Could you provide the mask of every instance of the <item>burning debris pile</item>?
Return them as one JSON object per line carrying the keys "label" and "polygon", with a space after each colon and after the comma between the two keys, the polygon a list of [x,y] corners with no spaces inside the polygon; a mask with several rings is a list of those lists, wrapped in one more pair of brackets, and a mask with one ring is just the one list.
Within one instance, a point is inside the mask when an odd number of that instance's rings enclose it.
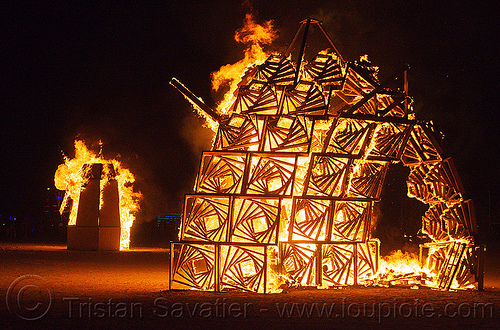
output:
{"label": "burning debris pile", "polygon": [[68,225],[68,248],[96,250],[123,250],[129,248],[130,238],[130,229],[135,219],[135,215],[139,208],[139,201],[142,195],[133,191],[134,175],[117,160],[107,160],[102,157],[101,152],[97,154],[88,149],[83,141],[75,140],[75,158],[70,159],[64,155],[64,163],[59,166],[54,177],[56,189],[67,191],[60,207],[61,214],[69,214]]}
{"label": "burning debris pile", "polygon": [[[451,159],[444,159],[430,123],[417,121],[407,91],[406,68],[386,82],[378,82],[377,69],[365,58],[352,62],[345,61],[317,20],[307,19],[303,23],[285,54],[271,54],[265,59],[257,58],[239,71],[239,79],[225,99],[223,109],[213,110],[175,79],[170,82],[201,112],[208,116],[216,133],[211,151],[203,152],[193,194],[186,196],[179,243],[172,243],[169,287],[208,290],[238,289],[264,293],[274,291],[284,281],[297,285],[324,287],[351,285],[422,285],[444,289],[482,286],[481,260],[483,248],[474,244],[476,228],[471,200],[463,200],[463,190]],[[421,247],[420,260],[412,259],[413,265],[400,255],[401,265],[379,258],[379,241],[371,236],[372,207],[380,197],[388,166],[398,161],[409,167],[408,194],[430,206],[422,220],[422,230],[430,240]],[[323,36],[331,47],[306,60],[305,53],[308,35],[313,28]],[[394,80],[400,75],[405,78],[401,88],[393,88]],[[297,56],[292,52],[302,31],[303,36]]]}

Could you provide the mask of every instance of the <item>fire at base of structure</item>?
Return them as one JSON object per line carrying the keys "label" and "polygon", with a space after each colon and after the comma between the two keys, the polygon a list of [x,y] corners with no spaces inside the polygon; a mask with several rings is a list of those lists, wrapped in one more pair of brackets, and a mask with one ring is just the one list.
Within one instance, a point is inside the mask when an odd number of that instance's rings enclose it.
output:
{"label": "fire at base of structure", "polygon": [[[476,226],[472,201],[464,199],[464,192],[451,159],[443,159],[441,150],[434,136],[431,124],[417,121],[407,94],[406,68],[383,84],[378,81],[375,67],[365,60],[345,62],[318,20],[308,19],[303,21],[289,51],[303,30],[303,38],[296,64],[291,53],[270,55],[264,62],[247,70],[231,106],[221,115],[207,106],[176,79],[170,82],[196,106],[218,124],[212,151],[203,152],[194,193],[186,196],[179,243],[171,243],[171,263],[169,287],[209,290],[237,289],[264,293],[274,291],[281,284],[323,287],[362,284],[389,284],[397,280],[410,285],[418,284],[444,289],[482,287],[482,262],[484,247],[475,245]],[[430,240],[421,247],[421,263],[418,274],[405,272],[389,277],[379,269],[379,240],[371,238],[371,221],[374,202],[379,200],[388,165],[401,162],[411,170],[407,181],[408,195],[428,204],[429,208],[422,220],[422,230]],[[313,28],[322,33],[334,51],[321,51],[309,61],[304,60],[306,38]],[[404,78],[404,88],[394,89],[391,83],[400,73]]]}

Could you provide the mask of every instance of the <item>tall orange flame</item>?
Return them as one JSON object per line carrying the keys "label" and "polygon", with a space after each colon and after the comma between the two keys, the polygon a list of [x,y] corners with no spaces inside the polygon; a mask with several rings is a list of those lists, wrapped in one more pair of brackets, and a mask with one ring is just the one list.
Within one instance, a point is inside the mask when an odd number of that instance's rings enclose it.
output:
{"label": "tall orange flame", "polygon": [[[120,219],[121,229],[120,250],[128,249],[130,241],[130,229],[135,219],[135,215],[139,209],[139,202],[142,197],[141,192],[134,192],[133,187],[135,180],[134,175],[117,160],[106,160],[87,148],[84,142],[80,140],[75,140],[75,158],[71,159],[65,157],[63,164],[59,165],[54,177],[55,187],[60,190],[67,190],[61,206],[61,214],[65,209],[70,201],[74,201],[71,207],[68,225],[75,225],[76,221],[79,201],[81,191],[86,179],[82,172],[82,168],[84,164],[100,163],[103,164],[112,164],[116,173],[115,178],[118,184]],[[101,192],[107,183],[108,175],[103,175],[101,182]],[[101,198],[101,208],[103,202]]]}
{"label": "tall orange flame", "polygon": [[229,86],[229,90],[224,96],[223,100],[218,104],[217,109],[220,114],[227,114],[235,100],[235,92],[238,88],[238,84],[245,73],[248,69],[255,65],[261,64],[265,61],[269,54],[265,53],[262,46],[270,44],[276,39],[277,33],[273,26],[273,20],[264,22],[262,25],[256,23],[252,14],[246,14],[243,27],[235,32],[234,40],[247,46],[244,58],[236,63],[224,65],[216,72],[212,72],[212,86],[215,91],[219,90],[221,86],[226,84]]}

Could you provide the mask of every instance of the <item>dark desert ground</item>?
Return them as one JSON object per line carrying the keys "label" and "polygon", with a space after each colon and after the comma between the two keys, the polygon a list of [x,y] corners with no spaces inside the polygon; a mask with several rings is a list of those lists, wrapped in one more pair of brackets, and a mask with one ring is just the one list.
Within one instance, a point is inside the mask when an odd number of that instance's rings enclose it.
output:
{"label": "dark desert ground", "polygon": [[[137,248],[122,252],[68,251],[65,245],[41,245],[14,243],[0,243],[0,263],[2,270],[0,277],[0,320],[2,329],[47,328],[168,328],[202,329],[221,328],[353,328],[365,327],[396,328],[453,328],[498,328],[500,313],[500,295],[499,256],[496,248],[489,248],[485,271],[485,291],[454,291],[448,292],[426,289],[360,287],[320,290],[291,290],[275,294],[261,294],[234,292],[165,291],[168,286],[168,250],[160,248]],[[31,278],[24,275],[37,275],[41,277]]]}

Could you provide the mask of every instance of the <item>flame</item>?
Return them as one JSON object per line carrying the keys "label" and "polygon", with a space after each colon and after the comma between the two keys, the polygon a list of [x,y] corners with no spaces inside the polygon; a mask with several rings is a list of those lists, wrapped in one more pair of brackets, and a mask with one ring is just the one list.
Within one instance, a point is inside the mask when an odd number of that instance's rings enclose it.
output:
{"label": "flame", "polygon": [[[64,157],[64,163],[58,166],[54,178],[55,187],[60,190],[67,190],[61,206],[60,211],[62,214],[69,205],[71,199],[73,202],[71,207],[68,225],[76,225],[79,200],[81,191],[87,180],[83,172],[86,164],[100,163],[103,164],[112,164],[116,173],[115,179],[118,184],[119,204],[121,231],[120,250],[124,250],[129,248],[130,238],[130,229],[135,219],[135,215],[139,208],[139,202],[142,197],[142,194],[133,190],[133,183],[136,181],[134,175],[117,160],[106,160],[89,150],[83,141],[79,140],[75,140],[75,158],[71,159]],[[108,181],[108,175],[103,175],[100,184],[101,192]],[[101,193],[100,209],[102,207],[103,202]],[[103,173],[106,174],[107,168],[105,165]]]}
{"label": "flame", "polygon": [[[234,40],[247,46],[244,58],[236,63],[224,65],[216,72],[212,72],[212,87],[216,92],[223,86],[229,89],[225,94],[222,101],[217,105],[217,112],[223,115],[230,115],[236,98],[237,89],[248,80],[249,73],[268,58],[269,53],[264,52],[263,45],[270,45],[277,36],[271,20],[261,25],[256,23],[252,14],[247,14],[244,21],[244,26],[235,32]],[[418,256],[398,250],[388,256],[379,258],[376,274],[369,273],[365,278],[358,280],[361,284],[386,286],[399,284],[416,288],[423,286],[438,288],[439,272],[430,262],[428,257],[426,265],[422,265]],[[342,132],[349,129],[348,125],[354,125],[357,120],[330,116],[326,119],[316,119],[313,126],[311,148],[307,156],[301,155],[296,158],[294,180],[292,195],[297,196],[307,195],[306,179],[314,153],[337,153],[335,144],[328,145],[327,137],[332,134],[331,129],[334,124],[333,136],[342,135]],[[359,156],[349,170],[349,180],[346,184],[347,194],[351,193],[352,179],[365,176],[363,172],[369,171],[367,164],[385,165],[383,161],[378,162],[373,159],[380,152],[376,146],[394,134],[392,123],[374,123],[367,120],[367,124],[371,125],[363,139],[369,139],[369,144],[359,143],[351,152]],[[293,240],[299,241],[304,238],[290,227],[291,221],[304,222],[308,217],[305,209],[297,209],[292,220],[287,216],[292,214],[293,203],[292,199],[284,198],[281,205],[282,209],[280,216],[278,242],[288,242],[291,229]],[[273,292],[280,292],[280,284],[288,284],[292,282],[291,277],[287,279],[287,273],[275,266],[279,263],[275,249],[267,256],[274,261],[268,263],[269,289]],[[371,77],[378,81],[378,67],[371,64],[366,54],[354,63],[363,67],[369,72]],[[358,81],[356,88],[366,95],[374,90],[374,85],[357,73],[353,72]],[[299,65],[300,80],[312,81],[327,98],[331,91],[322,88],[305,69],[305,65]],[[267,187],[270,192],[278,190],[284,183],[280,177],[269,173],[267,180]],[[252,276],[256,271],[254,262],[249,260],[240,264],[242,276]],[[352,215],[344,209],[339,209],[334,216],[333,223],[346,223]],[[304,262],[314,254],[315,244],[295,243],[311,254],[303,256]],[[251,223],[257,232],[268,229],[264,219],[260,218]],[[381,109],[389,106],[388,96],[376,94],[376,99]],[[295,285],[307,285],[310,275],[314,275],[315,269],[310,269]],[[206,220],[207,229],[212,230],[219,227],[218,217]],[[290,127],[291,119],[281,116],[279,127]],[[260,137],[263,129],[262,119],[256,119]],[[337,54],[324,50],[318,54],[331,55],[333,59],[337,59]],[[363,98],[363,95],[356,95],[350,103],[354,104]],[[453,242],[448,235],[447,240],[436,242],[445,245]],[[251,161],[251,168],[258,166],[258,157]],[[215,133],[218,124],[207,120]],[[342,64],[340,68],[344,77],[348,66]],[[303,92],[307,91],[299,84],[293,88]],[[461,288],[455,277],[452,288]],[[259,145],[255,144],[249,151],[257,151]],[[371,219],[372,225],[377,221],[375,214]],[[259,142],[257,135],[251,142]],[[409,114],[408,119],[414,119],[414,114]],[[325,288],[329,286],[324,284],[319,288]],[[334,192],[340,195],[340,190]],[[236,120],[243,121],[242,117]],[[466,244],[471,242],[464,240]]]}
{"label": "flame", "polygon": [[393,272],[397,274],[417,273],[423,270],[420,264],[418,257],[414,254],[406,252],[402,252],[401,250],[397,250],[392,252],[389,256],[381,257],[380,261],[379,270],[380,273],[389,272]]}
{"label": "flame", "polygon": [[66,190],[66,194],[60,208],[61,214],[66,207],[71,199],[73,202],[71,208],[68,225],[75,225],[81,188],[86,182],[82,170],[84,164],[97,163],[101,161],[94,152],[90,152],[83,141],[77,140],[74,142],[75,148],[75,159],[70,159],[65,156],[64,163],[60,165],[56,171],[54,179],[55,187],[60,190]]}
{"label": "flame", "polygon": [[[412,253],[404,252],[398,250],[392,252],[390,255],[380,258],[379,268],[376,274],[361,280],[364,285],[377,285],[381,286],[400,285],[411,286],[412,289],[417,289],[421,286],[434,288],[438,288],[442,275],[440,269],[436,269],[432,263],[430,258],[427,258],[426,264],[422,265],[418,256]],[[443,244],[448,245],[453,242],[466,243],[470,243],[464,239],[447,242],[431,243],[436,245],[430,247],[429,255],[443,247]],[[459,290],[468,289],[475,289],[474,284],[464,286],[459,284],[456,278],[454,278],[451,285],[451,289]]]}
{"label": "flame", "polygon": [[247,45],[244,58],[236,63],[224,65],[216,72],[212,72],[212,88],[217,92],[222,85],[229,85],[229,90],[224,96],[223,100],[218,104],[217,109],[221,114],[228,114],[232,105],[236,98],[234,94],[238,87],[238,83],[250,67],[261,64],[265,61],[269,54],[264,52],[262,46],[270,44],[277,36],[276,32],[274,29],[272,20],[264,22],[262,25],[256,23],[252,14],[246,14],[243,27],[235,32],[234,38],[236,42]]}
{"label": "flame", "polygon": [[418,256],[412,253],[397,250],[392,252],[390,255],[380,258],[378,270],[376,274],[360,280],[360,283],[367,285],[375,285],[387,287],[393,285],[398,285],[411,286],[412,289],[417,289],[421,286],[433,287],[437,287],[437,278],[427,266],[422,266]]}
{"label": "flame", "polygon": [[282,274],[279,270],[279,254],[277,246],[269,246],[267,249],[267,256],[268,260],[267,271],[268,276],[267,289],[267,293],[281,293],[285,284],[291,280],[287,274]]}

